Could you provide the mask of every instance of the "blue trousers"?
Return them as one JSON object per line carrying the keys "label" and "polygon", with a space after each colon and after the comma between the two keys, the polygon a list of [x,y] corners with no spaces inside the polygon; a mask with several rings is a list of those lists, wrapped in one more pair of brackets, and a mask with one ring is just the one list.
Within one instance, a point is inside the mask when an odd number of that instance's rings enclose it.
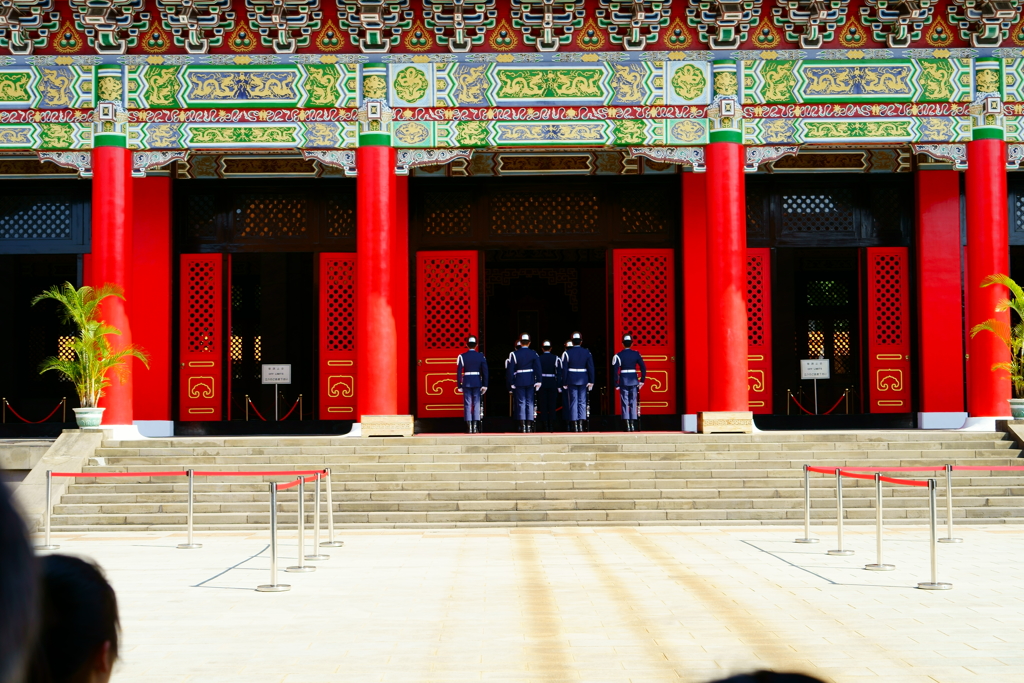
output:
{"label": "blue trousers", "polygon": [[474,388],[463,388],[464,404],[464,420],[468,422],[471,421],[478,421],[482,419],[481,388],[478,387]]}
{"label": "blue trousers", "polygon": [[569,385],[566,390],[566,405],[568,410],[567,415],[564,416],[566,420],[571,421],[583,420],[587,419],[587,390],[586,385]]}
{"label": "blue trousers", "polygon": [[514,390],[514,400],[513,417],[518,420],[534,421],[534,407],[535,391],[533,385],[523,387],[516,386]]}
{"label": "blue trousers", "polygon": [[558,392],[556,388],[543,388],[542,386],[537,395],[538,418],[542,420],[554,420],[556,416]]}
{"label": "blue trousers", "polygon": [[621,414],[622,419],[629,420],[634,420],[639,419],[639,409],[638,398],[639,386],[621,386],[619,389],[620,396]]}

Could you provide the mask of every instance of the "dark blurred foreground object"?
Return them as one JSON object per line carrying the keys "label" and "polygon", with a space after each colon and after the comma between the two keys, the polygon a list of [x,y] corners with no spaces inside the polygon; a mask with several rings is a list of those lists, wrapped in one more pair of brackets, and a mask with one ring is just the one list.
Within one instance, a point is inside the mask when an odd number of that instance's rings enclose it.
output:
{"label": "dark blurred foreground object", "polygon": [[0,482],[0,683],[21,683],[28,653],[32,646],[38,619],[36,559],[30,545],[23,521],[13,506],[7,486]]}
{"label": "dark blurred foreground object", "polygon": [[716,683],[824,683],[819,679],[802,674],[788,673],[780,673],[768,671],[759,671],[754,673],[735,676],[715,682]]}
{"label": "dark blurred foreground object", "polygon": [[115,593],[97,566],[81,559],[62,555],[50,555],[39,560],[42,614],[40,634],[29,667],[28,683],[107,683],[118,652],[119,620]]}

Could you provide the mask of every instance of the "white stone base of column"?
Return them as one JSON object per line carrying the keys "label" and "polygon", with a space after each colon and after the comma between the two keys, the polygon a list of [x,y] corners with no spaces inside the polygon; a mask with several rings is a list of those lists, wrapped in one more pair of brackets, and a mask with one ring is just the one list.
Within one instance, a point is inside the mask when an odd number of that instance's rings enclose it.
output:
{"label": "white stone base of column", "polygon": [[685,432],[694,433],[698,431],[698,416],[695,412],[694,414],[682,414],[682,431]]}
{"label": "white stone base of column", "polygon": [[698,431],[703,434],[720,433],[753,433],[754,429],[753,420],[753,413],[749,411],[708,411],[698,414]]}
{"label": "white stone base of column", "polygon": [[1001,417],[968,417],[960,430],[963,431],[989,432],[999,431],[996,426],[997,421],[1010,421],[1014,419],[1012,416],[1003,416]]}
{"label": "white stone base of column", "polygon": [[85,429],[82,431],[103,432],[105,440],[121,441],[142,440],[145,438],[140,432],[139,428],[135,425],[113,425],[103,424],[99,427]]}
{"label": "white stone base of column", "polygon": [[412,437],[414,423],[412,415],[364,415],[361,419],[361,435],[366,437],[393,436]]}
{"label": "white stone base of column", "polygon": [[172,437],[174,434],[174,422],[170,420],[135,420],[133,423],[143,437],[150,438]]}
{"label": "white stone base of column", "polygon": [[346,437],[346,438],[350,437],[354,438],[362,436],[361,424],[358,422],[354,422],[351,427],[349,432],[340,436]]}
{"label": "white stone base of column", "polygon": [[919,412],[917,415],[917,428],[931,430],[938,429],[961,429],[964,425],[968,417],[967,412]]}

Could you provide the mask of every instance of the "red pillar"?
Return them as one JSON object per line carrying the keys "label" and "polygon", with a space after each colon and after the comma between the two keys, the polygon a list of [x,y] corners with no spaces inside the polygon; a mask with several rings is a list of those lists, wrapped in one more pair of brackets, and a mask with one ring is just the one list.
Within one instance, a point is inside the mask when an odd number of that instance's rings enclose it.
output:
{"label": "red pillar", "polygon": [[135,294],[129,302],[134,342],[149,354],[149,368],[136,363],[134,385],[140,391],[134,392],[134,419],[149,421],[171,421],[172,337],[172,281],[171,178],[166,175],[133,179],[133,205],[145,208],[134,213],[132,221],[132,287]]}
{"label": "red pillar", "polygon": [[915,178],[916,218],[915,239],[916,261],[916,293],[918,317],[917,347],[920,383],[920,413],[962,413],[964,409],[963,335],[960,213],[960,174],[956,171],[929,171],[917,171]]}
{"label": "red pillar", "polygon": [[[1009,274],[1009,259],[1005,144],[1002,139],[975,139],[968,143],[968,168],[966,172],[968,329],[985,320],[995,318],[1009,324],[1009,312],[996,313],[995,308],[999,300],[1009,295],[1003,286],[980,287],[982,280],[990,274]],[[1009,350],[994,334],[979,333],[969,341],[967,371],[969,376],[967,404],[970,417],[998,417],[1011,415],[1008,400],[1011,396],[1010,380],[1006,371],[992,370],[993,364],[1009,361]]]}
{"label": "red pillar", "polygon": [[397,189],[395,171],[396,154],[394,148],[383,146],[362,146],[357,149],[357,254],[356,377],[357,415],[398,415],[398,377],[397,336],[399,332],[398,319],[393,300],[395,289],[392,251],[395,237]]}
{"label": "red pillar", "polygon": [[396,320],[397,388],[398,414],[410,414],[410,345],[409,274],[410,270],[408,240],[408,204],[409,176],[396,176],[396,205],[392,249],[392,298]]}
{"label": "red pillar", "polygon": [[[119,146],[98,146],[92,150],[92,244],[91,277],[93,285],[116,284],[124,289],[126,298],[131,299],[132,224],[131,151]],[[131,425],[133,420],[133,360],[129,359],[125,365],[122,382],[114,372],[108,378],[111,383],[99,405],[106,408],[103,418],[103,425]],[[110,296],[102,305],[99,316],[108,324],[120,330],[121,334],[108,337],[115,350],[133,342],[127,312],[127,303],[125,299]]]}
{"label": "red pillar", "polygon": [[702,173],[682,173],[683,233],[682,237],[683,319],[684,352],[683,357],[684,369],[685,413],[693,415],[708,410],[708,323],[707,312],[708,302],[707,279],[708,254],[706,236],[707,229],[706,212],[706,176]]}
{"label": "red pillar", "polygon": [[705,147],[707,212],[708,362],[709,381],[708,390],[708,411],[748,411],[746,281],[744,146],[733,142],[714,142]]}

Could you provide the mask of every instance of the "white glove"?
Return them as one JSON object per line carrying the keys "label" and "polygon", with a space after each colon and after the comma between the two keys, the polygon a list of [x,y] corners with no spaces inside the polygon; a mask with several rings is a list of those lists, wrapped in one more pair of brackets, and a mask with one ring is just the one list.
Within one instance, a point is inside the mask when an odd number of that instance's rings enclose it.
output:
{"label": "white glove", "polygon": [[486,393],[488,388],[485,386],[483,387],[481,387],[481,395],[487,394]]}
{"label": "white glove", "polygon": [[516,387],[514,386],[516,385],[511,385],[510,388],[510,393],[514,391]]}
{"label": "white glove", "polygon": [[589,383],[585,386],[587,386],[587,390],[590,391],[593,389],[593,383]]}
{"label": "white glove", "polygon": [[463,392],[462,388],[457,388],[455,393],[462,394]]}
{"label": "white glove", "polygon": [[558,388],[557,391],[558,393],[562,393],[562,388]]}
{"label": "white glove", "polygon": [[541,387],[541,383],[537,382],[539,383],[535,383],[534,386],[535,391],[539,390]]}
{"label": "white glove", "polygon": [[642,382],[638,384],[638,390],[643,388],[644,384],[643,382]]}

